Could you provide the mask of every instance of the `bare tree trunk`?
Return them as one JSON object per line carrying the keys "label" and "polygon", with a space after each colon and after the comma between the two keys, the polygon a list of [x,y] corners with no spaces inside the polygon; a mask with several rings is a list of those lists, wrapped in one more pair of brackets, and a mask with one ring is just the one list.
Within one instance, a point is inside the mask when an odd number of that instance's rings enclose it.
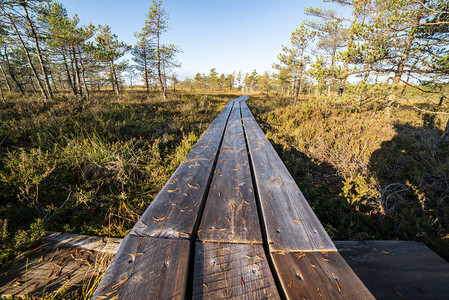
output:
{"label": "bare tree trunk", "polygon": [[145,72],[145,77],[146,89],[148,95],[150,93],[150,89],[149,80],[148,72]]}
{"label": "bare tree trunk", "polygon": [[160,38],[160,32],[159,23],[158,21],[157,36],[157,50],[156,48],[157,54],[157,68],[159,80],[160,88],[162,95],[164,99],[167,99],[166,88],[163,81],[162,72],[161,59]]}
{"label": "bare tree trunk", "polygon": [[30,18],[26,6],[23,6],[25,13],[25,17],[27,20],[30,29],[34,39],[37,55],[39,61],[41,73],[44,79],[45,86],[48,98],[52,98],[53,96],[52,90],[50,84],[47,71],[43,61],[43,57],[41,51],[37,34],[36,35],[35,27]]}
{"label": "bare tree trunk", "polygon": [[148,95],[150,92],[149,84],[148,71],[148,66],[147,55],[148,55],[144,49],[145,53],[144,66],[145,79],[146,91]]}
{"label": "bare tree trunk", "polygon": [[85,73],[85,70],[83,62],[81,55],[81,52],[79,47],[77,47],[80,62],[81,72],[81,77],[83,88],[84,93],[87,100],[89,100],[90,96],[90,94],[87,85]]}
{"label": "bare tree trunk", "polygon": [[70,64],[69,67],[71,68],[72,80],[73,88],[76,96],[78,97],[78,91],[76,75],[75,69],[75,65],[73,57],[73,53],[72,49],[67,50],[69,51]]}
{"label": "bare tree trunk", "polygon": [[30,54],[22,38],[13,18],[2,8],[3,13],[8,17],[11,23],[23,49],[26,55],[27,60],[30,67],[32,71],[34,77],[39,87],[39,90],[46,100],[50,99],[45,91],[43,86],[39,78],[36,70],[32,62]]}
{"label": "bare tree trunk", "polygon": [[5,51],[6,65],[8,73],[10,76],[15,85],[21,94],[24,95],[25,93],[25,92],[22,86],[18,81],[12,69],[9,61],[9,57],[6,51],[6,45],[5,47]]}
{"label": "bare tree trunk", "polygon": [[299,94],[301,90],[302,85],[302,81],[303,71],[301,67],[300,72],[297,85],[295,91],[294,105],[296,105],[297,101],[299,97]]}
{"label": "bare tree trunk", "polygon": [[407,60],[409,57],[411,49],[412,46],[416,36],[416,29],[417,29],[421,19],[422,19],[423,13],[423,6],[424,5],[426,1],[424,1],[423,0],[423,5],[420,6],[417,16],[413,23],[413,27],[410,31],[408,35],[407,42],[404,51],[398,64],[397,70],[393,73],[395,73],[392,83],[394,84],[392,85],[398,85],[400,82]]}
{"label": "bare tree trunk", "polygon": [[3,66],[0,63],[0,68],[2,72],[3,77],[8,90],[8,93],[11,94],[12,92],[12,90],[8,79],[4,70]]}
{"label": "bare tree trunk", "polygon": [[76,96],[76,89],[73,84],[67,60],[64,49],[62,49],[62,53],[64,64],[65,69],[67,78],[67,81],[70,89],[73,95]]}
{"label": "bare tree trunk", "polygon": [[118,82],[114,65],[112,61],[109,62],[110,66],[110,69],[112,85],[114,91],[116,95],[120,95],[119,87],[118,86]]}
{"label": "bare tree trunk", "polygon": [[80,71],[78,63],[78,60],[76,56],[76,52],[74,47],[71,48],[72,52],[72,57],[74,64],[75,76],[75,80],[77,88],[77,92],[78,91],[80,96],[82,97],[83,95],[81,86]]}

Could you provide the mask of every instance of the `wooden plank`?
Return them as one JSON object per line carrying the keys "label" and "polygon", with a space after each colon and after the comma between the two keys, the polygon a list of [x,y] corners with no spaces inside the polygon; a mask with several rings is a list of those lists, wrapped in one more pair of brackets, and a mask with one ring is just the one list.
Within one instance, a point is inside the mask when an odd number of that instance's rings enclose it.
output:
{"label": "wooden plank", "polygon": [[185,240],[167,239],[130,236],[128,234],[125,238],[121,246],[94,295],[92,299],[184,299],[185,288],[187,277],[187,272],[189,252],[189,241]]}
{"label": "wooden plank", "polygon": [[400,299],[399,294],[403,296],[407,299],[418,299],[422,300],[439,299],[448,299],[449,291],[449,263],[435,253],[422,243],[413,241],[390,241],[383,240],[379,241],[334,241],[341,255],[366,286],[377,299]]}
{"label": "wooden plank", "polygon": [[196,247],[195,260],[193,290],[193,299],[233,299],[237,298],[244,299],[280,299],[279,295],[261,245],[210,243],[197,243]]}
{"label": "wooden plank", "polygon": [[217,164],[212,181],[201,223],[199,228],[198,237],[201,241],[210,241],[240,243],[262,243],[262,238],[251,175],[249,165],[246,145],[241,120],[239,104],[232,109],[221,148]]}
{"label": "wooden plank", "polygon": [[[113,260],[113,255],[102,251],[104,247],[98,247],[103,238],[97,237],[79,236],[71,234],[69,239],[55,239],[44,236],[36,247],[23,253],[16,257],[12,263],[5,268],[0,268],[0,299],[41,299],[44,293],[53,293],[85,284],[92,275],[95,279],[103,269],[103,266],[107,265]],[[74,246],[72,242],[75,242],[78,246]],[[69,234],[60,234],[66,237]],[[52,233],[53,237],[58,233]]]}
{"label": "wooden plank", "polygon": [[272,259],[279,278],[287,299],[358,299],[375,299],[369,291],[337,252],[289,252],[291,253],[281,254],[271,253]]}
{"label": "wooden plank", "polygon": [[206,190],[207,184],[213,170],[212,170],[218,149],[223,136],[229,114],[236,99],[229,102],[222,111],[212,123],[185,159],[177,169],[144,213],[131,231],[132,235],[169,238],[188,238],[191,236],[200,206]]}
{"label": "wooden plank", "polygon": [[269,246],[272,251],[336,251],[334,245],[285,166],[257,123],[245,103],[241,101],[242,118],[248,142],[254,174],[266,230]]}

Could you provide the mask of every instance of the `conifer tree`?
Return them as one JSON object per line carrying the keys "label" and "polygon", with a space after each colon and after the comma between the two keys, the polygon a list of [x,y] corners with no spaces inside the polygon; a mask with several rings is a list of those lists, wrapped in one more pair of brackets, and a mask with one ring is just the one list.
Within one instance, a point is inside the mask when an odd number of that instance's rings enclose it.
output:
{"label": "conifer tree", "polygon": [[[163,44],[161,38],[163,33],[167,31],[168,14],[162,7],[162,0],[152,0],[153,5],[150,8],[145,21],[145,25],[140,33],[138,33],[140,46],[140,57],[142,54],[143,48],[151,47],[147,49],[152,49],[151,62],[156,74],[160,91],[163,98],[167,99],[167,79],[168,73],[172,68],[176,68],[180,65],[176,60],[176,54],[180,52],[179,48],[172,44]],[[146,61],[139,58],[142,62]]]}
{"label": "conifer tree", "polygon": [[109,26],[101,26],[101,24],[98,28],[98,32],[94,39],[94,43],[89,43],[89,49],[95,59],[105,64],[109,67],[110,80],[113,90],[117,96],[120,94],[120,91],[118,83],[117,68],[116,60],[120,58],[129,50],[129,46],[122,42],[118,41],[117,35],[113,34]]}
{"label": "conifer tree", "polygon": [[310,30],[302,23],[292,34],[290,39],[291,47],[282,46],[283,52],[278,55],[279,63],[274,63],[274,68],[278,69],[290,74],[290,81],[294,83],[295,97],[295,104],[297,100],[302,87],[302,81],[305,71],[306,65],[310,62],[310,58],[306,54],[306,49],[315,41],[316,32]]}

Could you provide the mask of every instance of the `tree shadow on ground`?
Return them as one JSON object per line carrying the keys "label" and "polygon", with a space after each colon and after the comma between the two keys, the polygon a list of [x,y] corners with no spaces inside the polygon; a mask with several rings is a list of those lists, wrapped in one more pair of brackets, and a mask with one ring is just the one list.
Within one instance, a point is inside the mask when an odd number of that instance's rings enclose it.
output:
{"label": "tree shadow on ground", "polygon": [[320,221],[332,239],[339,240],[357,240],[378,238],[377,221],[377,216],[364,213],[355,207],[350,205],[345,197],[341,195],[344,179],[335,168],[328,163],[315,160],[309,157],[304,153],[292,148],[287,148],[271,140],[270,141],[286,166]]}
{"label": "tree shadow on ground", "polygon": [[394,124],[396,135],[390,140],[382,143],[380,149],[374,151],[370,159],[369,167],[371,172],[377,179],[382,189],[381,200],[385,214],[385,221],[390,223],[392,235],[400,239],[422,241],[446,259],[449,258],[449,146],[448,140],[440,140],[443,132],[435,127],[435,115],[423,114],[423,126],[412,126],[408,124]]}

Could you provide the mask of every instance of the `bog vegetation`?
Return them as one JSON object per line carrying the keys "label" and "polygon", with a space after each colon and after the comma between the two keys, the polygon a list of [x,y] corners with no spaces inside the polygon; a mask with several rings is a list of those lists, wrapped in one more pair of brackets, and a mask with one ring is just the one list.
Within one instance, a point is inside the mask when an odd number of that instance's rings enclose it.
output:
{"label": "bog vegetation", "polygon": [[[121,42],[107,25],[80,25],[78,17],[68,15],[62,4],[55,1],[24,0],[16,1],[0,0],[0,160],[0,265],[6,264],[14,256],[34,243],[44,230],[49,230],[120,237],[127,233],[206,128],[200,124],[212,121],[227,101],[244,93],[252,95],[248,104],[318,216],[333,239],[401,239],[422,241],[448,260],[449,254],[449,136],[448,76],[449,1],[394,0],[390,1],[330,1],[345,8],[346,14],[339,14],[338,9],[308,8],[305,13],[311,16],[292,33],[290,46],[283,46],[274,66],[277,72],[220,74],[213,67],[208,75],[199,73],[192,79],[179,80],[172,71],[180,65],[176,58],[180,48],[173,44],[163,44],[161,37],[167,28],[168,16],[159,0],[154,0],[132,47]],[[128,50],[132,55],[132,62],[121,59]]]}

